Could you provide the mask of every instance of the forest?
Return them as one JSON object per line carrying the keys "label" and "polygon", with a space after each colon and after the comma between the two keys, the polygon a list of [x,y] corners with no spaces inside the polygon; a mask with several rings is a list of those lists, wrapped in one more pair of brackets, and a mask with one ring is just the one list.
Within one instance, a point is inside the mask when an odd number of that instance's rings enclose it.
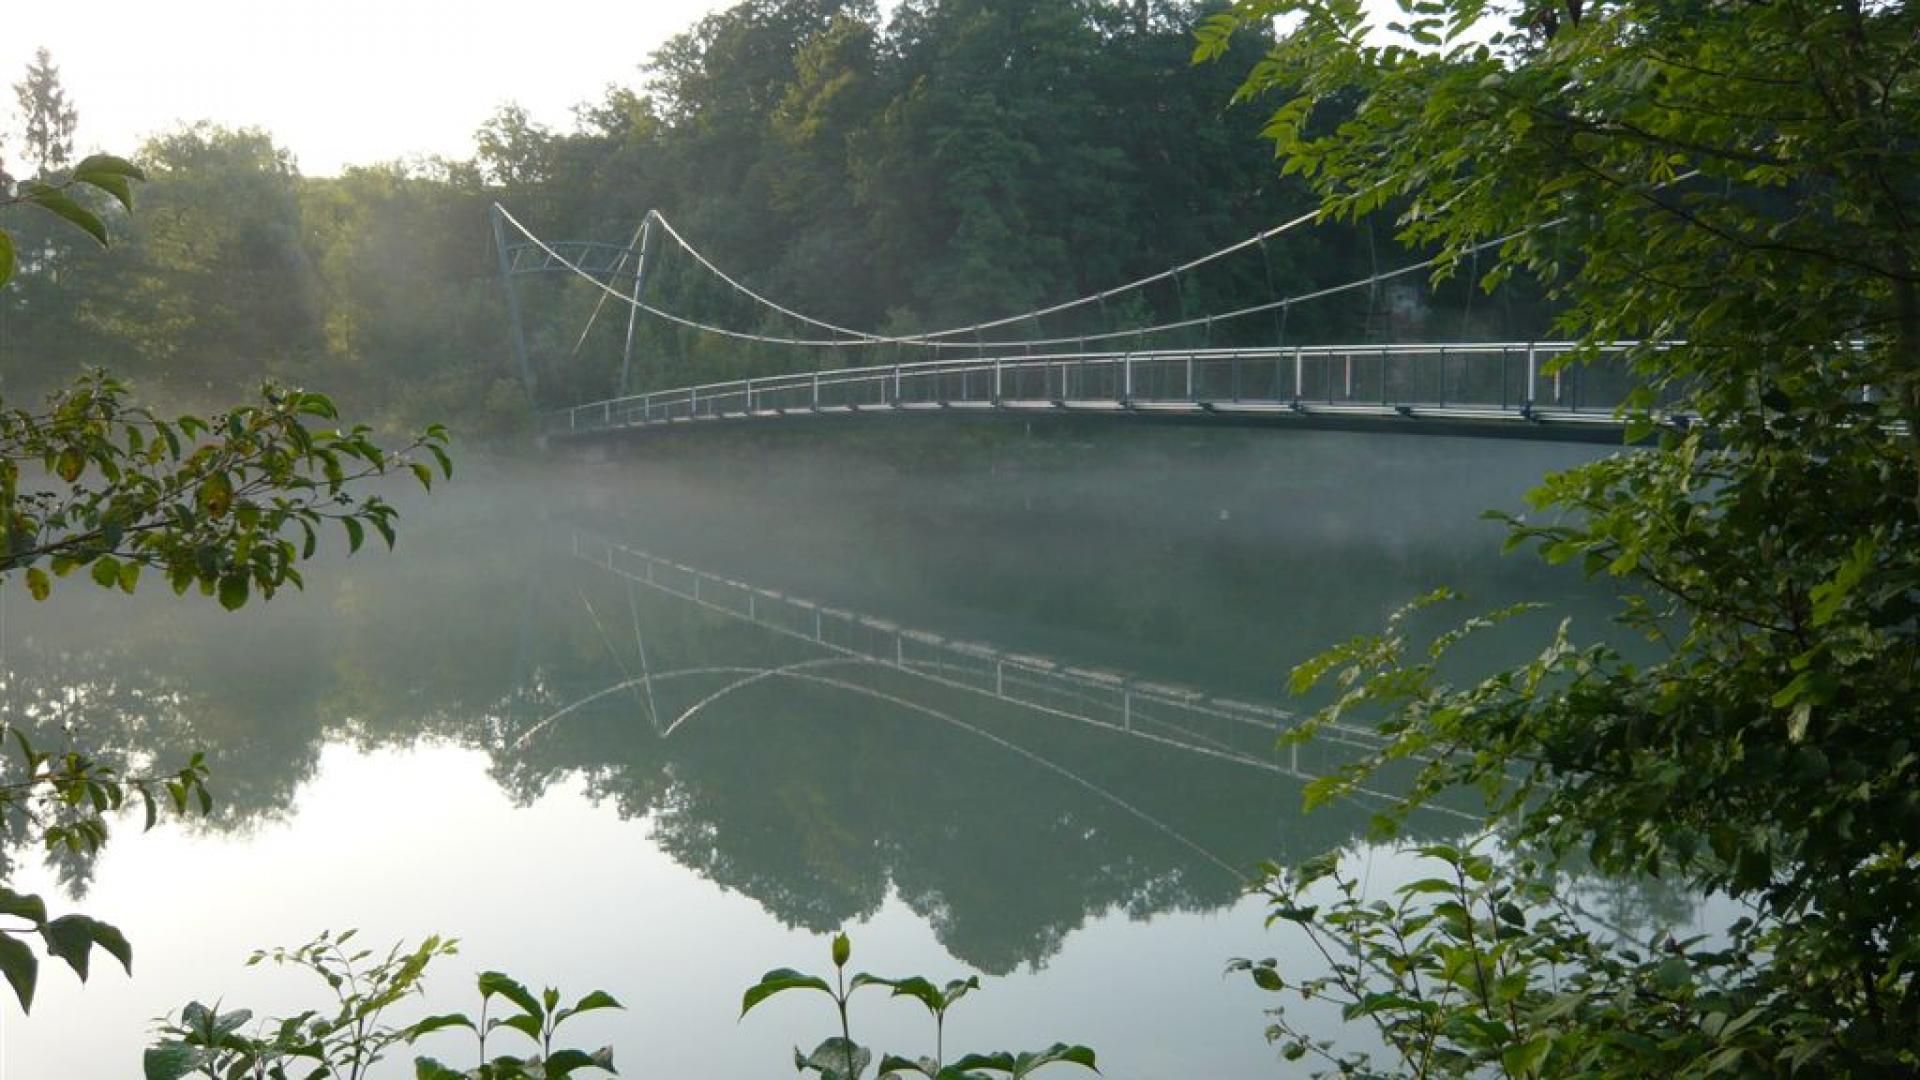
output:
{"label": "forest", "polygon": [[[489,209],[496,200],[545,237],[627,244],[651,207],[743,283],[794,308],[845,325],[894,333],[1010,314],[1109,288],[1238,241],[1318,205],[1304,185],[1276,169],[1258,103],[1234,105],[1234,89],[1268,44],[1259,34],[1241,35],[1226,62],[1194,65],[1194,27],[1222,4],[1156,0],[904,1],[884,20],[872,0],[753,0],[710,15],[637,64],[633,86],[611,81],[601,100],[580,103],[568,130],[549,129],[510,104],[480,123],[472,160],[421,159],[353,167],[334,177],[307,177],[271,132],[197,124],[159,133],[129,152],[148,175],[135,214],[107,213],[115,244],[107,252],[51,217],[19,222],[20,275],[0,297],[0,375],[9,398],[38,395],[94,365],[128,377],[147,398],[190,406],[222,401],[268,377],[329,393],[354,414],[396,429],[441,420],[465,438],[500,439],[523,429],[533,409],[515,370]],[[1387,229],[1329,221],[1147,291],[1024,329],[1058,337],[1199,315],[1356,277],[1408,260]],[[1194,332],[1191,344],[1528,337],[1544,331],[1542,312],[1510,287],[1489,298],[1460,275],[1429,290],[1423,278]],[[606,394],[616,378],[625,312],[588,322],[600,295],[577,279],[519,278],[536,374],[532,406],[551,407]],[[851,350],[758,349],[642,317],[636,330],[634,387],[642,389],[864,361]],[[56,171],[72,156],[76,115],[45,55],[18,85],[20,139],[0,150],[0,165],[24,177]],[[768,328],[684,254],[659,246],[645,296],[665,309],[739,329]]]}

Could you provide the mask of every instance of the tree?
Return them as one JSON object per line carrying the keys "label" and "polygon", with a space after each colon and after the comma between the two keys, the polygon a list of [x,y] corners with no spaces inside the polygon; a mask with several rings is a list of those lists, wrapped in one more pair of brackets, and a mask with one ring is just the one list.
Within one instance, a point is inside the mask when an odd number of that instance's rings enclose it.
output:
{"label": "tree", "polygon": [[[1821,0],[1743,6],[1667,0],[1527,4],[1511,22],[1476,0],[1405,1],[1396,35],[1370,25],[1361,0],[1245,0],[1202,30],[1199,55],[1215,55],[1235,28],[1289,16],[1292,30],[1252,72],[1242,97],[1282,96],[1268,128],[1288,172],[1307,177],[1335,218],[1394,208],[1403,240],[1442,247],[1444,275],[1480,256],[1486,286],[1532,275],[1565,304],[1559,329],[1588,343],[1638,339],[1632,436],[1654,444],[1548,478],[1532,499],[1540,517],[1512,520],[1512,541],[1620,582],[1618,619],[1632,646],[1578,645],[1564,626],[1531,665],[1458,684],[1432,655],[1414,652],[1405,623],[1342,647],[1295,673],[1301,688],[1335,675],[1339,697],[1325,716],[1382,711],[1393,757],[1428,757],[1410,803],[1461,782],[1479,784],[1550,865],[1580,851],[1604,871],[1664,875],[1748,907],[1724,949],[1677,941],[1648,953],[1498,906],[1542,896],[1495,863],[1436,852],[1465,875],[1389,915],[1388,953],[1444,925],[1463,964],[1503,954],[1511,980],[1383,986],[1369,981],[1395,965],[1360,972],[1353,1014],[1374,1016],[1409,1069],[1452,1072],[1499,1067],[1517,1075],[1819,1072],[1823,1075],[1913,1075],[1920,1067],[1910,1033],[1920,1027],[1920,769],[1914,704],[1920,697],[1920,276],[1915,272],[1920,106],[1911,61],[1920,14],[1909,6]],[[1295,877],[1278,890],[1279,914],[1359,947],[1354,903],[1314,911]],[[1353,116],[1329,131],[1311,125],[1329,102],[1358,99]]]}
{"label": "tree", "polygon": [[38,174],[44,176],[63,168],[71,160],[77,116],[60,83],[58,68],[52,63],[49,51],[43,47],[38,49],[23,80],[14,86],[21,116],[24,153],[37,167]]}
{"label": "tree", "polygon": [[[338,421],[332,402],[322,395],[267,384],[256,403],[242,404],[209,418],[188,415],[167,419],[129,401],[126,385],[96,370],[34,409],[0,409],[0,576],[21,575],[35,599],[46,599],[54,579],[83,568],[98,586],[132,593],[146,568],[164,574],[177,594],[195,586],[229,610],[304,582],[296,563],[316,553],[318,525],[336,522],[356,551],[370,529],[393,544],[395,510],[382,497],[364,492],[363,482],[404,467],[430,488],[433,474],[414,454],[428,455],[449,475],[444,431],[432,427],[396,454],[377,445],[367,427],[310,426]],[[0,814],[52,851],[91,852],[106,842],[109,815],[127,805],[144,804],[149,829],[164,799],[179,813],[212,808],[199,754],[178,771],[127,775],[78,747],[50,753],[35,746],[21,729],[0,718],[0,731],[18,766],[0,772]],[[50,918],[43,900],[0,885],[0,914],[16,921],[0,928],[0,971],[28,1010],[37,984],[38,959],[24,939],[33,935],[85,980],[92,949],[103,948],[131,972],[132,948],[116,928],[80,914]],[[82,161],[62,181],[30,181],[19,194],[0,199],[0,209],[29,204],[65,220],[106,244],[106,224],[74,195],[84,188],[132,209],[132,185],[145,175],[125,160],[99,154]],[[14,259],[10,234],[0,229],[0,288],[13,276]]]}

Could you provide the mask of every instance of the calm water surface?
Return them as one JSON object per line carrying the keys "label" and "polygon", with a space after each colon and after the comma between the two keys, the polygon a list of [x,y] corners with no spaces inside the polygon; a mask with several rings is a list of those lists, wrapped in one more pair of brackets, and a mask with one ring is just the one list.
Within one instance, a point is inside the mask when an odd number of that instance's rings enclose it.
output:
{"label": "calm water surface", "polygon": [[[984,975],[984,991],[955,1009],[948,1046],[1028,1049],[1059,1039],[1091,1043],[1115,1080],[1286,1074],[1262,1036],[1265,995],[1220,971],[1231,956],[1289,955],[1295,948],[1242,893],[1248,865],[1360,843],[1365,805],[1300,814],[1301,780],[1337,758],[1333,749],[1285,757],[1271,747],[1287,667],[1435,585],[1455,585],[1485,604],[1536,596],[1591,626],[1602,612],[1578,580],[1498,555],[1499,529],[1477,518],[1483,507],[1512,507],[1539,473],[1593,456],[1594,448],[1390,435],[926,422],[667,435],[592,462],[470,466],[431,501],[407,500],[400,549],[314,567],[310,591],[232,616],[155,591],[127,600],[71,584],[44,606],[6,595],[3,640],[10,713],[137,762],[209,750],[219,804],[211,820],[120,832],[98,861],[41,866],[19,851],[17,881],[122,927],[136,945],[136,978],[102,968],[87,987],[49,969],[32,1019],[5,1010],[0,1078],[137,1076],[150,1019],[195,998],[283,1013],[318,1004],[319,984],[243,963],[249,951],[351,926],[376,943],[437,932],[460,938],[421,1011],[468,1007],[472,973],[493,967],[576,994],[603,987],[629,1007],[578,1021],[579,1044],[614,1043],[625,1075],[736,1078],[788,1075],[791,1046],[829,1033],[826,999],[782,998],[736,1022],[740,991],[771,966],[826,967],[826,934],[849,930],[858,967],[882,974]],[[888,1049],[923,1052],[931,1036],[917,1008],[875,996],[857,1005],[855,1036]],[[1381,882],[1405,872],[1404,859],[1383,848],[1365,856]],[[467,1048],[438,1035],[421,1049],[457,1059]],[[1437,814],[1419,827],[1443,836],[1460,824]],[[1492,640],[1476,660],[1522,644]]]}

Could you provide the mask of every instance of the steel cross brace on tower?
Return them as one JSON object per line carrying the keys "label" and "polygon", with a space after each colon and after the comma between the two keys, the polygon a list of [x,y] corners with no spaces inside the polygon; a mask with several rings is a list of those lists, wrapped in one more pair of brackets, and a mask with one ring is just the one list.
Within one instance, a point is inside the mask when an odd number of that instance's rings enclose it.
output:
{"label": "steel cross brace on tower", "polygon": [[[528,242],[512,243],[502,209],[496,204],[489,211],[502,283],[505,292],[515,363],[530,401],[536,400],[537,376],[527,338],[519,294],[513,280],[519,276],[552,272],[576,273],[583,271],[609,284],[631,278],[630,303],[623,349],[619,391],[624,396],[629,384],[640,295],[651,236],[651,218],[643,222],[631,244],[623,245],[598,241],[564,241],[544,247]],[[596,305],[588,330],[601,309]],[[635,264],[631,271],[626,269],[629,259]]]}

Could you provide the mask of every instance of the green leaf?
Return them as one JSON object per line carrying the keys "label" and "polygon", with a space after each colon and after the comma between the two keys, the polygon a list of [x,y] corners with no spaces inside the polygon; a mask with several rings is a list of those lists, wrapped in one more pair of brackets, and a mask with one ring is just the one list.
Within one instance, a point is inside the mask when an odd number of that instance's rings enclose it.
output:
{"label": "green leaf", "polygon": [[906,1072],[913,1072],[929,1078],[935,1077],[938,1069],[937,1063],[929,1058],[916,1058],[912,1059],[892,1054],[887,1054],[882,1057],[878,1069],[879,1075],[883,1077]]}
{"label": "green leaf", "polygon": [[33,183],[28,185],[20,197],[24,201],[40,207],[68,221],[89,234],[102,246],[106,246],[110,240],[104,224],[100,218],[71,197],[58,189],[41,183]]}
{"label": "green leaf", "polygon": [[775,995],[789,990],[800,989],[816,990],[831,995],[832,991],[828,983],[821,978],[807,975],[792,969],[781,968],[770,971],[763,975],[759,983],[747,990],[743,996],[741,1011],[742,1016],[761,1002]]}
{"label": "green leaf", "polygon": [[1044,1066],[1057,1063],[1075,1064],[1097,1072],[1095,1052],[1086,1046],[1055,1043],[1046,1050],[1017,1055],[1013,1072],[1016,1078],[1025,1077]]}
{"label": "green leaf", "polygon": [[214,472],[205,477],[195,494],[195,503],[198,508],[213,518],[221,518],[227,513],[232,504],[233,490],[231,477],[224,472]]}
{"label": "green leaf", "polygon": [[415,1080],[468,1080],[468,1074],[450,1068],[433,1059],[421,1057],[415,1059]]}
{"label": "green leaf", "polygon": [[102,555],[91,565],[90,574],[95,583],[106,588],[114,588],[118,586],[119,580],[119,562],[111,556]]}
{"label": "green leaf", "polygon": [[581,1013],[601,1009],[619,1009],[624,1008],[615,998],[603,991],[593,991],[583,996],[570,1008],[560,1010],[555,1023]]}
{"label": "green leaf", "polygon": [[15,991],[23,1012],[30,1013],[37,978],[38,960],[31,948],[12,933],[0,930],[0,972]]}
{"label": "green leaf", "polygon": [[422,1035],[452,1027],[461,1027],[470,1030],[476,1030],[474,1022],[463,1014],[454,1013],[430,1016],[402,1029],[402,1035],[407,1042],[411,1043]]}
{"label": "green leaf", "polygon": [[348,537],[350,553],[356,552],[364,542],[364,530],[360,521],[352,517],[345,517],[340,520]]}
{"label": "green leaf", "polygon": [[4,287],[13,276],[15,265],[15,256],[14,245],[10,235],[3,230],[0,230],[0,287]]}
{"label": "green leaf", "polygon": [[146,1049],[143,1055],[143,1073],[145,1080],[181,1080],[202,1068],[211,1056],[207,1051],[178,1040],[170,1040]]}
{"label": "green leaf", "polygon": [[79,162],[74,168],[74,178],[89,177],[96,175],[111,175],[133,180],[143,181],[147,179],[145,172],[136,165],[124,158],[103,153],[90,155]]}
{"label": "green leaf", "polygon": [[581,1069],[600,1069],[612,1073],[610,1054],[604,1062],[596,1055],[592,1055],[577,1049],[564,1049],[555,1052],[544,1061],[545,1075],[549,1080],[556,1080],[569,1076],[574,1072]]}
{"label": "green leaf", "polygon": [[501,972],[487,971],[478,976],[478,988],[483,1000],[497,994],[508,999],[525,1013],[538,1016],[541,1012],[537,999],[520,983]]}
{"label": "green leaf", "polygon": [[39,929],[46,943],[48,953],[65,961],[83,983],[88,977],[88,961],[94,938],[90,918],[76,914],[64,916],[47,923]]}
{"label": "green leaf", "polygon": [[109,194],[127,210],[132,210],[132,191],[130,182],[123,176],[99,173],[84,177],[77,173],[74,177],[75,182],[88,184]]}
{"label": "green leaf", "polygon": [[109,924],[95,920],[90,920],[93,939],[96,944],[118,960],[128,976],[132,976],[132,951],[130,943],[119,929]]}
{"label": "green leaf", "polygon": [[249,577],[244,572],[226,575],[219,579],[218,594],[219,601],[223,608],[230,611],[239,609],[247,603],[249,592]]}
{"label": "green leaf", "polygon": [[20,894],[0,885],[0,914],[21,918],[34,924],[36,928],[47,921],[45,904],[38,895]]}
{"label": "green leaf", "polygon": [[504,1026],[521,1032],[531,1039],[537,1042],[542,1038],[542,1017],[537,1012],[523,1013],[498,1020],[494,1026]]}
{"label": "green leaf", "polygon": [[859,1080],[872,1060],[872,1051],[840,1036],[833,1036],[824,1040],[804,1060],[805,1067],[821,1073],[823,1077],[842,1077],[848,1080]]}

